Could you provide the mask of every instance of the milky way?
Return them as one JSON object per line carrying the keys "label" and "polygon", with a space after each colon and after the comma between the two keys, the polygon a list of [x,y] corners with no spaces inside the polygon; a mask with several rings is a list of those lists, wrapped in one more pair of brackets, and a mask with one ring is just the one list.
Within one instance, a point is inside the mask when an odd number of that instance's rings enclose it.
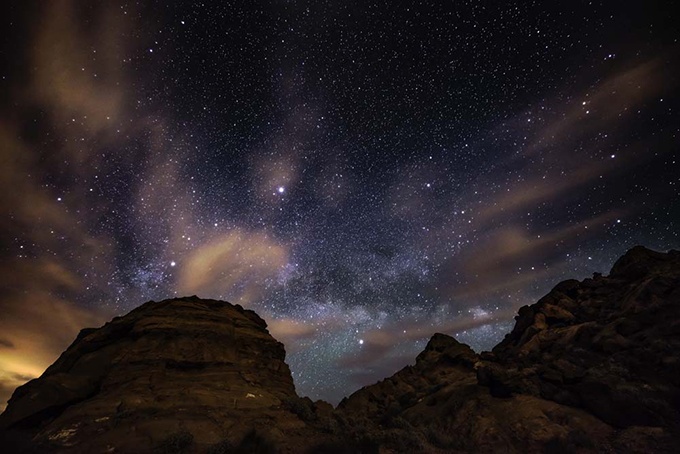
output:
{"label": "milky way", "polygon": [[189,295],[226,300],[256,310],[268,323],[271,334],[285,343],[298,394],[334,401],[409,364],[434,332],[447,332],[478,350],[489,349],[511,329],[517,308],[533,302],[559,281],[608,271],[615,258],[637,243],[661,250],[679,247],[680,185],[678,90],[679,27],[662,1],[646,7],[634,2],[395,2],[349,1],[299,2],[85,2],[57,0],[4,6],[0,122],[2,237],[0,345],[0,397],[6,400],[14,387],[41,373],[85,326],[96,326],[147,301]]}

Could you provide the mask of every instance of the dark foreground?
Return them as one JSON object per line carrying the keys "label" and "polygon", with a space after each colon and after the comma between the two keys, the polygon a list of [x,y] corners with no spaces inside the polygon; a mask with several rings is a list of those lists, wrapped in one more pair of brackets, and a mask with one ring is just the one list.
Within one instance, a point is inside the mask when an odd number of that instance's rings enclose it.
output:
{"label": "dark foreground", "polygon": [[17,389],[0,419],[0,442],[3,452],[218,453],[241,452],[575,452],[677,452],[680,436],[680,252],[658,253],[636,246],[616,262],[609,275],[562,282],[536,304],[520,308],[513,331],[492,351],[479,354],[445,334],[435,334],[417,360],[391,377],[355,392],[334,409],[328,403],[297,397],[283,347],[268,333],[265,322],[254,312],[223,302],[192,297],[147,303],[98,329],[83,329],[74,342],[42,376]]}

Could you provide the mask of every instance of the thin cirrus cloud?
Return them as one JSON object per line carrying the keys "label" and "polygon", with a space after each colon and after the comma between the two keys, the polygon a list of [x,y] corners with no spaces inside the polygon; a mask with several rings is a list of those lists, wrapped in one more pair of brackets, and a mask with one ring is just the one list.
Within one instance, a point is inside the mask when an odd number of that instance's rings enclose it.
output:
{"label": "thin cirrus cloud", "polygon": [[[129,46],[121,37],[127,35],[120,32],[129,26],[112,5],[100,7],[91,27],[83,27],[78,18],[79,5],[76,1],[58,0],[45,5],[48,10],[35,31],[31,55],[34,72],[25,92],[26,97],[44,106],[58,131],[67,136],[74,133],[72,125],[77,122],[78,139],[82,139],[82,133],[87,134],[89,140],[111,141],[120,139],[117,132],[121,127],[121,119],[127,108],[125,93],[128,83],[120,63],[124,58]],[[62,150],[69,152],[69,157],[78,161],[80,169],[89,169],[103,157],[99,154],[89,153],[79,140],[64,141]],[[93,60],[91,52],[98,52]]]}
{"label": "thin cirrus cloud", "polygon": [[412,363],[413,357],[394,354],[403,350],[403,344],[412,344],[417,341],[422,342],[431,337],[434,332],[455,333],[495,324],[508,319],[514,314],[514,310],[506,310],[492,313],[481,311],[473,311],[466,315],[445,320],[420,320],[410,319],[361,333],[363,342],[359,351],[347,354],[337,359],[333,365],[340,370],[346,372],[357,386],[364,386],[390,375],[407,363]]}
{"label": "thin cirrus cloud", "polygon": [[527,149],[528,155],[534,155],[542,152],[547,146],[557,143],[574,143],[586,137],[592,137],[603,130],[611,134],[624,130],[628,124],[635,121],[636,111],[647,102],[656,98],[672,88],[676,83],[669,75],[662,72],[664,55],[662,54],[641,63],[618,71],[591,89],[583,92],[563,113],[561,117],[542,128],[535,141]]}
{"label": "thin cirrus cloud", "polygon": [[[570,192],[585,188],[604,177],[620,177],[623,172],[651,158],[645,151],[650,147],[651,137],[630,143],[619,148],[613,139],[635,119],[634,112],[643,104],[656,98],[670,83],[655,73],[659,63],[657,58],[615,74],[588,92],[583,93],[572,106],[561,110],[557,100],[545,104],[555,105],[555,114],[545,120],[533,134],[534,138],[517,153],[509,154],[507,159],[496,166],[499,171],[511,165],[525,171],[528,175],[505,192],[494,194],[486,201],[477,216],[477,222],[486,222],[501,214],[511,215],[515,212],[530,209],[545,201],[556,201],[557,197],[568,196]],[[508,123],[517,125],[527,117],[523,114]],[[488,186],[487,178],[482,178],[478,187]],[[499,176],[492,170],[489,180],[496,180]],[[611,156],[616,157],[615,161],[610,160]]]}
{"label": "thin cirrus cloud", "polygon": [[[87,233],[78,214],[69,210],[67,204],[56,197],[36,179],[21,177],[40,173],[40,165],[31,145],[18,139],[17,126],[8,122],[0,128],[0,205],[5,215],[0,223],[3,238],[14,239],[7,244],[19,253],[4,259],[0,269],[0,286],[3,290],[3,315],[0,319],[0,330],[3,334],[3,347],[0,351],[0,387],[3,393],[0,397],[3,405],[12,389],[26,379],[37,377],[70,343],[81,328],[88,326],[98,326],[112,314],[79,308],[70,298],[85,290],[81,277],[83,268],[108,274],[106,261],[99,259],[111,252],[106,236],[93,236]],[[37,254],[41,250],[53,251],[51,255],[42,256]]]}
{"label": "thin cirrus cloud", "polygon": [[316,326],[290,318],[268,319],[268,330],[273,337],[284,344],[288,353],[292,353],[299,349],[301,341],[310,340],[314,340],[318,334],[318,329]]}
{"label": "thin cirrus cloud", "polygon": [[[639,214],[645,206],[635,203],[635,190],[627,177],[628,173],[656,156],[648,151],[654,144],[654,137],[639,137],[623,146],[615,140],[618,134],[623,134],[640,106],[655,100],[672,82],[657,73],[660,57],[617,72],[580,96],[565,108],[559,108],[559,96],[547,101],[545,105],[552,106],[535,125],[527,128],[528,143],[495,164],[462,194],[458,198],[458,204],[468,207],[468,222],[452,226],[443,221],[435,238],[457,235],[475,238],[474,248],[462,243],[458,252],[445,258],[439,274],[440,289],[449,297],[473,301],[496,293],[513,291],[533,281],[554,279],[566,269],[567,254],[616,223]],[[599,211],[595,206],[583,210],[583,201],[596,197],[606,197],[606,186],[617,186],[617,193],[630,193],[627,201],[622,200],[619,204],[608,202],[607,210]],[[570,214],[562,223],[546,225],[540,223],[540,213],[546,210],[560,210]],[[512,127],[521,128],[528,114],[524,113],[496,128],[496,132]],[[503,178],[515,176],[516,182],[506,185],[502,191],[494,188],[493,182]],[[525,273],[534,266],[533,272]]]}
{"label": "thin cirrus cloud", "polygon": [[[98,222],[109,206],[101,201],[93,204],[89,198],[92,186],[82,184],[83,179],[91,178],[106,169],[107,160],[103,154],[91,152],[119,139],[119,131],[126,129],[119,121],[125,107],[125,79],[119,69],[125,45],[117,36],[124,25],[104,6],[95,20],[96,26],[85,29],[79,25],[76,1],[55,1],[46,6],[45,16],[36,22],[32,38],[26,46],[32,71],[12,88],[13,110],[2,112],[4,120],[0,124],[0,206],[2,213],[0,231],[12,255],[4,258],[0,270],[0,286],[3,290],[0,357],[0,402],[3,407],[14,388],[31,378],[39,376],[73,340],[81,328],[99,326],[115,314],[97,304],[104,293],[110,293],[113,274],[110,258],[115,251],[114,242],[105,232],[93,233],[90,227]],[[45,143],[35,141],[36,109],[45,114],[39,118],[49,126]],[[46,176],[58,166],[61,178],[58,189]],[[88,291],[92,302],[88,307],[78,306],[77,298]],[[89,53],[96,47],[100,53],[94,68]]]}
{"label": "thin cirrus cloud", "polygon": [[[3,302],[3,317],[0,321],[0,330],[4,333],[3,345],[0,349],[0,409],[4,409],[6,403],[14,389],[29,379],[38,377],[59,355],[73,340],[82,327],[99,327],[113,315],[103,311],[99,313],[79,308],[69,301],[55,297],[53,289],[44,289],[34,288],[30,295],[15,295],[5,298]],[[13,347],[5,347],[9,343]]]}
{"label": "thin cirrus cloud", "polygon": [[[73,340],[82,327],[99,327],[114,314],[101,310],[96,311],[80,308],[67,299],[61,298],[58,294],[81,290],[82,284],[75,275],[59,263],[40,260],[32,261],[28,259],[22,262],[8,263],[2,266],[0,270],[3,276],[3,316],[0,320],[0,330],[3,334],[2,343],[0,347],[0,404],[3,408],[13,389],[27,380],[39,376]],[[32,288],[30,293],[23,292],[23,288]]]}
{"label": "thin cirrus cloud", "polygon": [[[452,255],[433,246],[434,256],[444,256],[435,278],[438,298],[441,302],[472,307],[491,300],[503,305],[498,295],[515,294],[513,302],[504,304],[504,308],[484,317],[465,314],[451,320],[406,321],[362,334],[363,342],[360,352],[344,356],[337,361],[337,367],[351,370],[356,383],[363,385],[390,373],[403,358],[394,358],[395,344],[429,338],[435,325],[438,331],[454,334],[466,330],[510,320],[520,305],[530,301],[530,295],[518,295],[534,282],[557,282],[558,276],[568,274],[568,251],[572,251],[620,221],[637,214],[640,207],[633,204],[608,209],[588,215],[575,214],[570,222],[545,226],[525,215],[550,207],[567,210],[604,181],[626,184],[625,174],[651,157],[644,152],[653,144],[652,138],[641,138],[620,148],[612,137],[626,128],[634,110],[658,96],[664,85],[656,71],[659,60],[655,59],[618,72],[582,95],[583,100],[561,109],[557,97],[545,103],[555,110],[529,127],[524,113],[499,125],[497,131],[530,129],[529,142],[492,166],[453,199],[437,203],[441,209],[434,212],[423,212],[422,207],[427,205],[427,193],[412,191],[403,184],[395,185],[390,206],[397,215],[411,219],[422,218],[435,234],[423,234],[424,244],[454,235],[464,238],[475,237],[474,248],[465,243]],[[502,191],[495,191],[493,182],[502,179],[509,168],[522,177]],[[415,187],[423,187],[437,172],[434,168],[425,178],[407,174],[398,176],[399,184],[409,178],[417,180]],[[445,215],[447,205],[452,212],[457,207],[465,207],[467,212],[460,222]]]}
{"label": "thin cirrus cloud", "polygon": [[[439,276],[442,292],[459,301],[477,301],[499,292],[514,291],[528,283],[559,274],[564,269],[566,256],[563,250],[572,250],[576,245],[602,233],[602,229],[612,225],[620,218],[628,213],[624,210],[612,210],[575,224],[542,231],[540,235],[530,234],[523,228],[511,225],[488,232],[475,249],[464,250],[454,258],[444,262]],[[518,273],[519,268],[528,271],[534,268],[531,272]]]}
{"label": "thin cirrus cloud", "polygon": [[179,292],[187,294],[218,295],[234,303],[249,304],[262,296],[267,279],[274,279],[287,262],[289,253],[287,247],[275,241],[265,233],[235,229],[204,243],[189,254],[183,261],[181,273],[177,284]]}

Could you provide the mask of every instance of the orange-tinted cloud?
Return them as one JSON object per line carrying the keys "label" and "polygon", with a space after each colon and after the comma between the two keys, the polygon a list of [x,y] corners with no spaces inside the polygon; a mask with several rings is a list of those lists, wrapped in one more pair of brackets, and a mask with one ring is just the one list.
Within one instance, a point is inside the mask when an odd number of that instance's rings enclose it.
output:
{"label": "orange-tinted cloud", "polygon": [[288,249],[274,240],[264,233],[235,229],[203,244],[190,253],[182,262],[178,285],[179,292],[185,294],[197,294],[203,296],[213,295],[224,298],[234,303],[248,304],[262,295],[267,280],[275,277],[287,263]]}
{"label": "orange-tinted cloud", "polygon": [[[0,112],[0,203],[0,231],[6,256],[0,266],[0,286],[2,293],[0,304],[0,407],[4,408],[4,404],[15,387],[43,372],[74,339],[79,330],[88,326],[98,326],[114,314],[77,307],[73,299],[87,290],[98,291],[107,286],[112,274],[107,258],[112,252],[112,242],[104,235],[91,235],[89,225],[97,221],[106,203],[86,204],[88,188],[81,179],[96,173],[99,164],[104,160],[99,148],[115,139],[124,103],[124,78],[120,70],[123,48],[120,17],[108,6],[96,8],[91,27],[86,27],[78,20],[80,4],[74,1],[57,0],[45,4],[42,13],[35,16],[26,61],[31,69],[28,77],[15,83],[10,92],[13,103],[11,110]],[[45,114],[44,143],[36,144],[26,130],[26,124],[34,125],[36,108]],[[59,185],[51,185],[45,175],[60,174]],[[88,273],[104,280],[85,279]]]}
{"label": "orange-tinted cloud", "polygon": [[[38,376],[73,340],[80,329],[87,326],[99,326],[104,319],[92,311],[79,308],[62,295],[72,295],[83,291],[84,286],[77,270],[86,268],[93,270],[103,267],[105,262],[95,259],[109,251],[105,238],[97,238],[87,234],[76,213],[72,212],[35,179],[27,177],[37,171],[38,167],[31,149],[19,140],[11,125],[0,125],[0,203],[3,213],[0,229],[12,254],[12,258],[5,258],[0,266],[0,287],[3,293],[1,305],[0,330],[2,334],[2,346],[0,350],[0,409],[4,409],[5,403],[15,388],[27,380]],[[33,249],[54,251],[60,253],[33,258]],[[76,250],[77,254],[67,254],[68,249]]]}
{"label": "orange-tinted cloud", "polygon": [[[522,113],[493,130],[493,136],[507,134],[510,129],[527,130],[527,143],[493,164],[457,199],[458,215],[444,217],[464,222],[443,222],[437,235],[425,235],[424,242],[439,241],[443,238],[462,239],[456,252],[448,252],[440,272],[439,287],[446,298],[466,299],[471,303],[499,292],[513,292],[534,282],[549,281],[566,270],[567,252],[575,250],[595,234],[601,235],[619,219],[625,220],[636,215],[645,206],[634,203],[636,191],[631,187],[626,206],[608,205],[606,210],[585,219],[583,212],[585,194],[602,195],[603,188],[616,185],[619,194],[628,185],[635,184],[625,176],[637,167],[653,158],[655,154],[647,152],[654,143],[654,137],[639,137],[623,146],[616,139],[636,118],[635,112],[645,104],[654,100],[674,82],[659,71],[661,56],[614,73],[566,103],[560,97],[548,98],[541,104],[551,107],[544,112]],[[563,210],[562,223],[546,226],[534,220],[536,214]],[[461,216],[460,207],[465,207],[465,217]],[[474,237],[471,244],[463,241]]]}
{"label": "orange-tinted cloud", "polygon": [[345,356],[337,359],[337,366],[344,368],[362,368],[369,364],[374,364],[382,358],[390,356],[391,352],[399,350],[404,343],[413,343],[413,341],[423,341],[430,338],[435,332],[442,332],[454,335],[455,333],[501,322],[510,318],[515,314],[515,310],[509,310],[490,312],[480,311],[445,320],[438,320],[435,330],[431,320],[421,320],[409,319],[383,327],[363,332],[361,336],[363,342],[358,353]]}
{"label": "orange-tinted cloud", "polygon": [[[80,330],[85,327],[99,327],[113,315],[104,311],[97,312],[80,308],[71,302],[54,295],[61,286],[70,287],[77,284],[77,279],[67,270],[54,263],[33,266],[29,264],[11,263],[1,269],[3,273],[9,272],[11,276],[19,279],[16,289],[5,290],[2,303],[3,315],[0,319],[0,330],[3,334],[2,343],[0,347],[0,411],[4,409],[7,400],[16,387],[31,379],[39,376],[73,341]],[[18,288],[28,288],[31,292],[21,292]],[[19,270],[13,273],[7,268]]]}
{"label": "orange-tinted cloud", "polygon": [[287,353],[290,354],[298,348],[300,348],[300,341],[314,338],[318,333],[317,327],[313,325],[289,318],[279,319],[267,320],[269,333],[276,339],[285,345]]}
{"label": "orange-tinted cloud", "polygon": [[443,264],[440,274],[441,288],[444,294],[461,302],[465,300],[473,304],[478,300],[500,291],[511,292],[531,282],[540,282],[559,272],[562,268],[566,259],[565,250],[573,250],[577,244],[587,240],[593,236],[602,234],[602,230],[614,224],[618,218],[626,216],[627,210],[613,210],[575,224],[545,230],[538,233],[530,233],[524,228],[511,224],[490,231],[472,248],[461,250],[463,251]]}
{"label": "orange-tinted cloud", "polygon": [[621,130],[630,122],[635,120],[635,113],[640,106],[659,95],[675,82],[667,78],[661,71],[663,64],[663,57],[657,57],[617,72],[583,93],[559,119],[548,124],[543,128],[535,141],[526,149],[529,155],[540,153],[548,146],[555,143],[571,143],[582,136],[591,136],[603,131]]}
{"label": "orange-tinted cloud", "polygon": [[92,152],[93,141],[99,146],[121,140],[121,130],[126,130],[126,93],[129,85],[125,75],[123,62],[129,50],[125,31],[130,25],[130,21],[125,19],[120,8],[112,4],[102,4],[93,8],[90,26],[84,24],[80,16],[83,5],[74,0],[56,0],[44,4],[43,14],[36,19],[30,61],[33,70],[27,86],[17,91],[23,98],[37,103],[47,113],[56,132],[66,137],[58,147],[54,147],[51,152],[73,161],[70,171],[86,174],[93,174],[106,157],[101,153]]}

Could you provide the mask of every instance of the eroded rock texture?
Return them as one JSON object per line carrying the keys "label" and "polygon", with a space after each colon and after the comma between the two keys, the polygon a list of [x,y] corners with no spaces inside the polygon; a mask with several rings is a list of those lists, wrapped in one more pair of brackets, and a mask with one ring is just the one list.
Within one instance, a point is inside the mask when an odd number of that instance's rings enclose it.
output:
{"label": "eroded rock texture", "polygon": [[301,432],[306,444],[315,436],[305,432],[305,423],[285,408],[286,402],[298,400],[286,360],[284,347],[267,332],[265,323],[255,312],[223,302],[192,297],[147,303],[98,329],[84,329],[75,341],[42,376],[17,389],[0,419],[0,426],[18,431],[30,429],[35,450],[87,452],[147,452],[185,447],[200,451],[215,445],[238,445],[251,430],[266,431],[271,442],[285,448],[288,442],[296,443],[296,432]]}

